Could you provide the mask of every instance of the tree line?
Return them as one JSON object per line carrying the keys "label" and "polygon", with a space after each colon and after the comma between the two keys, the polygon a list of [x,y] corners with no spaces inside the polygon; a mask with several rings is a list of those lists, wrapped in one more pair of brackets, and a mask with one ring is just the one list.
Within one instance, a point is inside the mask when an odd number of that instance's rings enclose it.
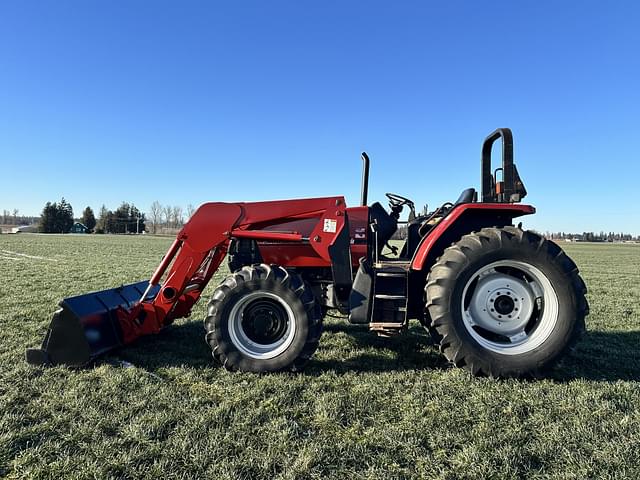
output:
{"label": "tree line", "polygon": [[[88,206],[84,209],[81,217],[76,220],[85,226],[88,232],[103,233],[142,233],[145,229],[145,215],[133,204],[124,202],[114,211],[109,210],[104,204],[101,209],[97,220],[92,208]],[[44,207],[38,224],[40,233],[69,233],[75,222],[72,206],[63,198],[58,202],[47,202]]]}
{"label": "tree line", "polygon": [[154,201],[149,208],[148,220],[150,228],[150,233],[157,234],[155,233],[169,232],[181,228],[184,224],[193,214],[196,208],[191,204],[187,205],[186,210],[179,206],[163,205],[158,201]]}
{"label": "tree line", "polygon": [[43,233],[69,233],[75,222],[77,221],[83,224],[89,232],[100,234],[108,233],[112,234],[141,233],[148,231],[153,234],[160,233],[175,233],[175,230],[180,229],[193,214],[195,209],[191,203],[184,209],[180,206],[163,205],[158,201],[154,201],[150,206],[148,216],[132,203],[124,202],[115,210],[110,210],[104,203],[98,212],[97,219],[91,207],[87,206],[80,218],[74,219],[73,208],[64,197],[58,202],[47,202],[43,209],[40,219],[32,218],[31,224],[38,222],[39,231]]}
{"label": "tree line", "polygon": [[547,232],[543,235],[548,239],[593,242],[608,242],[631,241],[640,241],[640,235],[634,237],[632,234],[619,232],[620,233],[612,232],[608,232],[600,231],[599,233],[593,232],[572,233],[558,232]]}
{"label": "tree line", "polygon": [[[40,233],[69,233],[75,222],[72,206],[63,198],[58,202],[47,202],[44,207],[38,224]],[[82,216],[78,221],[84,225],[89,231],[93,231],[96,224],[95,216],[91,208],[88,205],[83,212]]]}
{"label": "tree line", "polygon": [[68,233],[71,229],[74,223],[73,210],[71,205],[70,205],[63,196],[60,202],[47,202],[44,207],[41,216],[39,226],[39,231],[43,233]]}
{"label": "tree line", "polygon": [[38,217],[19,215],[19,209],[15,208],[11,210],[12,211],[4,209],[0,215],[0,225],[12,225],[16,226],[21,225],[31,225],[37,222]]}
{"label": "tree line", "polygon": [[127,202],[124,202],[114,211],[109,210],[105,205],[102,205],[96,225],[95,233],[104,233],[120,234],[131,233],[141,233],[145,231],[145,214],[138,209],[135,205]]}

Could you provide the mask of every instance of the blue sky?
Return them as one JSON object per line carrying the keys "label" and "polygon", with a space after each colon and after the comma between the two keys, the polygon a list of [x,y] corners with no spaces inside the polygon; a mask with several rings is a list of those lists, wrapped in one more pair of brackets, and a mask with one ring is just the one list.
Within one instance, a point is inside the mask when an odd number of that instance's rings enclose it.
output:
{"label": "blue sky", "polygon": [[479,155],[482,139],[496,127],[509,126],[514,132],[516,162],[538,213],[524,224],[541,230],[613,230],[640,234],[640,3],[631,1],[609,2],[576,1],[318,2],[68,1],[40,2],[4,0],[0,6],[0,207],[26,214],[39,214],[45,201],[67,197],[78,215],[84,206],[116,208],[124,199],[146,210],[154,200],[171,204],[305,197],[344,194],[351,206],[359,202],[360,151],[367,150],[372,159],[370,199],[383,201],[384,191],[396,192],[432,206],[455,198],[463,188],[479,185]]}

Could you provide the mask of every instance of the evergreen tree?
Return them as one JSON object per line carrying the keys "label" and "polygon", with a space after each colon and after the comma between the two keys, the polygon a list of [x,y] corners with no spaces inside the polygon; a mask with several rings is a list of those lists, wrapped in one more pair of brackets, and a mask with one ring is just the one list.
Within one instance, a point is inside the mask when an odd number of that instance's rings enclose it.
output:
{"label": "evergreen tree", "polygon": [[130,233],[140,233],[145,230],[145,215],[139,211],[139,210],[135,205],[131,204],[130,211]]}
{"label": "evergreen tree", "polygon": [[83,212],[82,221],[82,223],[86,226],[89,231],[93,231],[96,225],[96,221],[94,213],[92,209],[88,206],[87,206]]}
{"label": "evergreen tree", "polygon": [[43,233],[53,233],[54,229],[55,219],[57,207],[55,203],[47,202],[44,207],[41,216],[39,226],[39,231]]}
{"label": "evergreen tree", "polygon": [[115,212],[115,229],[114,233],[128,233],[129,229],[130,217],[130,206],[127,202],[123,202],[120,206]]}
{"label": "evergreen tree", "polygon": [[145,217],[135,205],[123,202],[113,215],[114,227],[113,233],[141,233],[145,228]]}
{"label": "evergreen tree", "polygon": [[101,234],[105,233],[109,233],[107,226],[109,214],[111,213],[104,204],[103,204],[100,210],[98,219],[96,227],[96,232]]}
{"label": "evergreen tree", "polygon": [[56,231],[60,233],[69,233],[74,223],[73,210],[71,205],[62,197],[57,209],[56,216]]}
{"label": "evergreen tree", "polygon": [[68,233],[71,229],[74,223],[72,206],[62,197],[60,204],[56,203],[47,202],[42,212],[39,226],[39,230],[43,233]]}

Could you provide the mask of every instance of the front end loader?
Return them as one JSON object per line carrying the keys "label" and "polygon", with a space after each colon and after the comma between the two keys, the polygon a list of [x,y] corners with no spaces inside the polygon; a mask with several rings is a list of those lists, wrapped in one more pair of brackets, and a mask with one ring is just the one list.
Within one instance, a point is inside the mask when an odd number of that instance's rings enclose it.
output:
{"label": "front end loader", "polygon": [[[513,160],[512,131],[502,127],[486,138],[482,148],[480,202],[474,188],[465,189],[455,202],[446,203],[430,212],[416,213],[413,200],[388,192],[389,211],[377,202],[367,205],[369,157],[363,152],[362,205],[348,208],[342,196],[248,203],[208,203],[201,205],[177,236],[150,280],[64,299],[56,312],[40,349],[26,350],[29,364],[83,366],[109,351],[133,342],[141,336],[157,333],[176,319],[187,316],[226,257],[232,273],[212,292],[204,322],[205,337],[215,359],[230,370],[261,372],[302,369],[317,348],[321,336],[323,314],[329,309],[339,309],[351,323],[363,325],[383,337],[403,332],[412,318],[422,322],[449,361],[477,375],[519,377],[544,375],[573,347],[583,329],[588,309],[585,286],[573,261],[555,244],[514,224],[514,219],[536,212],[534,207],[520,203],[527,193]],[[403,222],[406,229],[406,240],[400,251],[388,242]],[[491,153],[494,142],[502,140],[502,165],[493,171]],[[410,209],[407,222],[399,221],[404,207]]]}

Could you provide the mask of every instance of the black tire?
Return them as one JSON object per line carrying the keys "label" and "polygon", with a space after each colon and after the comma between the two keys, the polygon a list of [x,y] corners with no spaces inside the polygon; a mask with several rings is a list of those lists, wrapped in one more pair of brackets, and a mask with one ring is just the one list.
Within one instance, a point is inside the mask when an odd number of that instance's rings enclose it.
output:
{"label": "black tire", "polygon": [[[566,354],[572,349],[585,327],[584,319],[588,312],[588,305],[585,297],[586,287],[579,275],[577,266],[557,245],[532,232],[512,227],[488,228],[466,235],[446,250],[430,270],[425,288],[426,311],[424,316],[435,341],[448,360],[458,367],[463,367],[475,375],[486,375],[494,377],[539,377],[544,375]],[[509,320],[498,308],[498,295],[484,288],[480,291],[479,285],[494,278],[511,278],[518,270],[500,266],[512,264],[530,268],[548,280],[546,289],[531,302],[532,314],[519,316],[513,309],[516,304],[507,297]],[[475,320],[480,318],[485,326],[492,320],[498,329],[512,328],[506,325],[524,324],[523,331],[513,336],[525,343],[534,337],[536,329],[541,328],[535,342],[517,350],[517,342],[476,325]],[[483,280],[475,274],[484,271],[493,276]],[[525,272],[519,282],[524,285],[530,285]],[[546,318],[545,327],[539,327],[536,322]],[[501,313],[501,321],[496,318]]]}
{"label": "black tire", "polygon": [[[216,288],[208,305],[208,314],[204,322],[206,333],[205,337],[212,350],[213,357],[228,370],[249,372],[300,371],[317,349],[322,330],[322,317],[320,307],[316,302],[311,290],[298,275],[276,265],[257,264],[252,266],[246,266],[229,276]],[[252,351],[245,328],[255,335],[266,334],[274,329],[278,333],[282,328],[270,326],[275,322],[281,323],[287,338],[282,350],[270,358],[261,358],[260,354]],[[268,327],[255,327],[256,323],[245,326],[244,313],[251,308],[263,308],[255,315],[246,315],[250,322],[271,322]],[[287,333],[291,323],[294,333]],[[230,318],[230,313],[239,319],[235,320]],[[237,308],[243,308],[242,313],[237,313]],[[257,302],[262,302],[262,306],[255,306]],[[257,341],[257,345],[262,345],[262,341]]]}

